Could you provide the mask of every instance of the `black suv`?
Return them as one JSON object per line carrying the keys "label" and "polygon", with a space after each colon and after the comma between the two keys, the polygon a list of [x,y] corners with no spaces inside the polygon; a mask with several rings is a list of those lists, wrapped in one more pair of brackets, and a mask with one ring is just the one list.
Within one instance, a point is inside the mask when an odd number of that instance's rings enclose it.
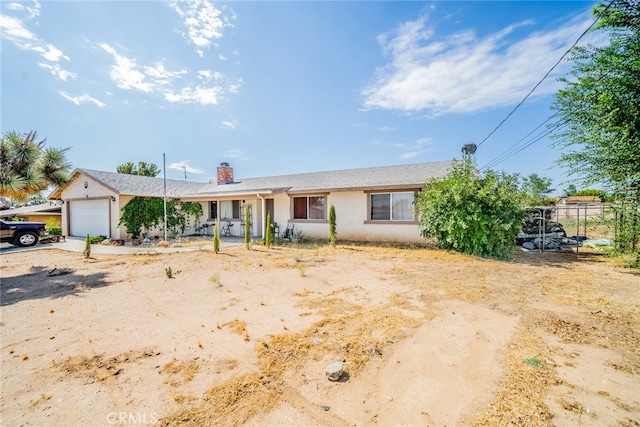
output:
{"label": "black suv", "polygon": [[47,235],[46,224],[41,222],[5,221],[0,219],[0,242],[8,242],[14,245],[21,246],[33,246],[37,244],[41,237],[45,237]]}

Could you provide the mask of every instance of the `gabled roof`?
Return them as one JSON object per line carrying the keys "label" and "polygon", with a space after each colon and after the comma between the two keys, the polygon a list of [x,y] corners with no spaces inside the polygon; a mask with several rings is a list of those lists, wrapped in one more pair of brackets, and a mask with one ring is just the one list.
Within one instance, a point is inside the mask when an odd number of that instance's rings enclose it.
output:
{"label": "gabled roof", "polygon": [[[444,176],[451,168],[451,160],[426,163],[353,169],[284,175],[280,176],[240,179],[228,184],[203,183],[166,179],[167,197],[195,197],[239,194],[287,192],[291,193],[333,191],[341,191],[359,189],[421,188],[427,179]],[[71,175],[70,182],[83,174],[99,182],[117,194],[151,197],[161,197],[164,193],[164,178],[157,178],[86,169],[76,169]],[[48,198],[59,199],[64,187],[53,192]]]}
{"label": "gabled roof", "polygon": [[[71,173],[69,181],[70,182],[77,178],[81,173],[95,180],[116,193],[122,195],[129,195],[151,197],[162,197],[164,194],[164,181],[162,178],[142,176],[86,169],[76,169]],[[167,197],[177,197],[196,192],[205,184],[202,183],[166,179]],[[48,199],[59,199],[64,188],[63,187],[51,193]]]}
{"label": "gabled roof", "polygon": [[219,185],[214,183],[204,185],[197,193],[201,194],[218,194],[234,192],[285,191],[292,193],[320,191],[386,188],[422,187],[427,179],[446,175],[451,167],[451,161],[438,161],[440,162],[420,163],[414,164],[329,171],[243,179],[233,183]]}

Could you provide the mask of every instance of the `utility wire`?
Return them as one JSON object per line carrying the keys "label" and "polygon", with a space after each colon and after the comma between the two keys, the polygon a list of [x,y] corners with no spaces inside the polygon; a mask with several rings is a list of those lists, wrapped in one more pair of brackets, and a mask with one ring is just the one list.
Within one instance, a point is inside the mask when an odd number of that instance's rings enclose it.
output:
{"label": "utility wire", "polygon": [[[598,16],[591,24],[578,38],[565,52],[555,64],[551,68],[544,76],[527,94],[515,107],[477,146],[478,148],[495,133],[515,112],[528,98],[543,82],[551,73],[562,61],[578,43],[595,25],[599,20]],[[612,5],[615,0],[611,0],[604,10],[604,12]]]}
{"label": "utility wire", "polygon": [[520,145],[527,144],[526,139],[552,119],[560,113],[557,111],[543,122],[507,149],[501,153],[493,159],[488,162],[482,167],[479,169],[485,170],[494,166],[500,163],[509,158],[513,155],[512,151],[517,150],[520,152],[518,149]]}

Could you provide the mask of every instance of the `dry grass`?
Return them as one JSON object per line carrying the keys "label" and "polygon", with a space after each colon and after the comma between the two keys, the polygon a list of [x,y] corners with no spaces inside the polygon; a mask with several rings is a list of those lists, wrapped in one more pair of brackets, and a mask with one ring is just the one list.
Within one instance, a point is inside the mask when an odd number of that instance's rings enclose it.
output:
{"label": "dry grass", "polygon": [[[589,345],[615,350],[624,357],[613,368],[632,375],[640,374],[640,294],[634,281],[617,281],[615,289],[602,289],[607,280],[592,273],[588,263],[606,263],[602,258],[579,258],[572,254],[517,254],[514,262],[498,262],[443,251],[339,245],[336,249],[295,247],[228,249],[232,261],[215,267],[225,275],[225,289],[230,288],[234,277],[250,270],[265,273],[275,270],[285,270],[300,281],[299,291],[290,294],[300,312],[298,317],[317,316],[319,320],[298,329],[289,317],[278,326],[281,333],[254,342],[257,359],[255,370],[244,373],[212,387],[200,399],[175,393],[173,400],[182,405],[180,410],[160,420],[162,426],[240,425],[258,414],[266,414],[281,401],[289,376],[300,376],[308,364],[329,358],[348,362],[346,368],[350,376],[361,374],[379,349],[384,355],[386,347],[401,340],[433,317],[437,303],[446,300],[460,300],[518,317],[518,329],[505,350],[504,370],[495,393],[482,408],[464,419],[463,425],[502,425],[553,426],[553,414],[545,402],[552,388],[560,383],[553,364],[554,350],[544,338],[550,336],[562,343]],[[116,375],[129,363],[156,354],[151,348],[108,358],[101,356],[68,359],[56,366],[69,374],[84,374],[101,381]],[[386,292],[382,303],[369,304],[366,297],[372,284],[336,281],[327,292],[314,286],[314,278],[341,274],[333,268],[333,261],[348,258],[375,269],[380,281],[375,284]],[[167,384],[177,387],[191,381],[201,368],[195,360],[179,361],[174,359],[162,368]],[[248,341],[252,324],[237,317],[230,321],[215,324],[217,329],[225,328]],[[130,272],[145,266],[159,279],[163,272],[151,267],[164,262],[156,256],[138,255],[131,258]],[[239,304],[241,317],[268,310],[274,304],[266,298],[255,305]],[[232,370],[238,366],[238,360],[226,359],[217,364],[218,372]],[[565,411],[580,412],[579,404],[568,397],[560,402]],[[624,410],[634,409],[615,397],[599,394]],[[215,284],[220,282],[220,273],[215,273],[207,279]],[[540,361],[542,365],[527,363],[527,359]],[[364,295],[360,301],[353,296],[359,293]]]}

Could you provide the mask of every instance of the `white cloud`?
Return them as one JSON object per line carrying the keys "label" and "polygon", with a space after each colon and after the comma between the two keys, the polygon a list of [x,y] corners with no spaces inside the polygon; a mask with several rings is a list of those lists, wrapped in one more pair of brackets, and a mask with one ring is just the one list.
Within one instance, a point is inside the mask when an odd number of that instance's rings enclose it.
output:
{"label": "white cloud", "polygon": [[103,108],[106,104],[86,94],[79,96],[74,97],[64,91],[60,91],[59,94],[66,99],[70,101],[76,105],[87,103],[92,103],[101,108]]}
{"label": "white cloud", "polygon": [[52,75],[54,75],[58,80],[66,81],[71,78],[72,79],[76,79],[76,74],[62,68],[57,64],[39,63],[38,65],[42,68],[50,71]]}
{"label": "white cloud", "polygon": [[184,0],[182,1],[171,1],[170,5],[178,14],[183,20],[186,30],[183,36],[188,42],[194,45],[199,56],[204,56],[204,50],[209,48],[213,44],[213,40],[223,38],[223,28],[233,26],[226,17],[222,15],[222,11],[206,0]]}
{"label": "white cloud", "polygon": [[1,33],[4,38],[13,42],[20,47],[24,49],[31,48],[32,44],[29,42],[33,42],[37,40],[37,38],[31,31],[24,27],[23,22],[16,18],[4,15],[0,15],[0,27]]}
{"label": "white cloud", "polygon": [[215,87],[206,88],[195,86],[197,87],[186,87],[178,92],[172,92],[168,91],[164,93],[165,99],[170,102],[185,103],[197,103],[203,105],[217,105],[223,88]]}
{"label": "white cloud", "polygon": [[225,152],[224,156],[227,158],[241,160],[247,160],[248,158],[244,153],[242,150],[236,149],[230,149]]}
{"label": "white cloud", "polygon": [[21,3],[23,2],[13,2],[6,4],[5,9],[20,12],[26,12],[29,20],[40,15],[41,4],[37,1],[33,1],[33,6],[31,7],[27,5],[27,2]]}
{"label": "white cloud", "polygon": [[198,74],[198,78],[203,81],[219,80],[223,80],[224,76],[222,73],[209,70],[199,70],[197,74]]}
{"label": "white cloud", "polygon": [[[587,13],[579,17],[548,32],[533,32],[521,40],[508,44],[506,38],[518,28],[529,26],[531,21],[524,21],[483,37],[477,36],[473,31],[465,30],[444,38],[436,39],[435,30],[428,25],[426,16],[402,24],[391,32],[379,36],[378,40],[384,52],[390,56],[390,63],[378,70],[374,83],[363,89],[364,105],[366,109],[384,109],[408,112],[425,112],[432,115],[451,113],[467,113],[518,103],[555,63],[591,22],[592,18]],[[556,78],[552,75],[535,91],[534,96],[548,95],[557,89]]]}
{"label": "white cloud", "polygon": [[422,138],[417,140],[412,144],[398,144],[398,148],[402,149],[403,151],[399,156],[400,159],[411,159],[416,157],[423,153],[433,150],[434,142],[429,138]]}
{"label": "white cloud", "polygon": [[119,88],[129,90],[136,90],[146,93],[159,95],[169,102],[174,103],[196,103],[202,105],[217,105],[225,92],[234,93],[238,91],[239,83],[234,84],[226,83],[224,75],[218,72],[207,70],[198,70],[195,76],[201,83],[196,85],[182,80],[189,76],[189,71],[185,69],[174,71],[168,70],[162,62],[157,62],[150,66],[139,66],[136,59],[127,57],[117,52],[115,48],[105,43],[100,43],[100,47],[114,58],[115,64],[111,66],[110,75]]}
{"label": "white cloud", "polygon": [[115,49],[106,43],[98,44],[103,50],[111,55],[115,61],[115,64],[111,66],[110,73],[111,78],[115,81],[117,86],[123,89],[135,89],[146,93],[151,92],[153,87],[151,82],[144,80],[148,77],[143,72],[138,70],[139,67],[136,63],[134,59],[130,59],[117,53]]}
{"label": "white cloud", "polygon": [[168,167],[169,169],[178,170],[182,171],[186,173],[199,174],[204,174],[205,172],[201,169],[192,167],[188,164],[191,160],[183,160],[183,161],[171,163]]}
{"label": "white cloud", "polygon": [[237,123],[233,121],[223,121],[220,123],[220,127],[224,129],[234,129],[237,127]]}
{"label": "white cloud", "polygon": [[[70,77],[75,77],[75,74],[62,68],[58,63],[63,59],[69,62],[70,58],[54,45],[41,39],[24,25],[24,22],[17,17],[5,15],[0,15],[0,38],[11,42],[20,49],[34,52],[40,55],[47,63],[38,64],[43,68],[48,69],[53,75],[62,80],[66,80]],[[31,19],[39,15],[40,4],[34,1],[35,7],[27,7],[20,3],[10,3],[7,8],[17,13],[25,12],[29,15],[27,19]]]}

